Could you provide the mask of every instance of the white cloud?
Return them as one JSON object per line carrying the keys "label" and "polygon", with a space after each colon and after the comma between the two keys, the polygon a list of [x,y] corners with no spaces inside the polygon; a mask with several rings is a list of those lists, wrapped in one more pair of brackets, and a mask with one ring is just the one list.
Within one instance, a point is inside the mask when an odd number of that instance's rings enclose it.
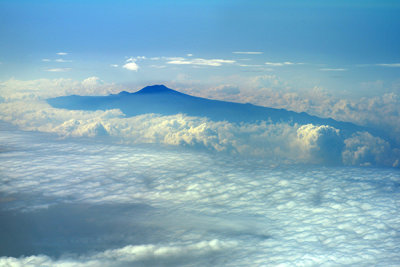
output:
{"label": "white cloud", "polygon": [[261,67],[264,65],[253,65],[241,64],[238,66],[245,67]]}
{"label": "white cloud", "polygon": [[[248,155],[266,158],[271,157],[281,161],[317,163],[322,162],[341,162],[346,141],[350,137],[339,132],[332,127],[312,125],[308,126],[292,125],[287,123],[273,124],[267,122],[239,125],[226,122],[215,122],[202,118],[191,117],[183,115],[166,116],[152,115],[145,115],[129,118],[123,118],[120,111],[100,111],[96,112],[82,111],[69,111],[51,108],[41,100],[45,96],[49,97],[67,94],[81,94],[101,95],[113,92],[118,92],[118,87],[105,84],[97,77],[91,77],[80,83],[67,80],[59,80],[51,81],[45,80],[30,84],[16,81],[11,81],[2,84],[0,88],[4,101],[0,105],[0,118],[17,125],[27,130],[35,130],[56,133],[62,136],[86,136],[109,135],[118,140],[130,143],[157,143],[181,146],[202,147],[211,151],[218,151],[240,155]],[[399,109],[398,100],[394,95],[385,95],[382,100],[366,103],[371,113],[365,112],[365,118],[371,121],[376,118],[378,123],[385,123],[379,110],[384,107],[391,114],[388,118],[392,124],[393,133],[399,132],[399,126],[396,122],[400,116],[393,113],[394,109]],[[381,152],[375,149],[368,152],[376,155],[371,159],[362,156],[362,160],[349,161],[349,157],[356,157],[357,152],[346,156],[344,162],[353,162],[357,165],[367,163],[360,161],[367,160],[371,164],[391,166],[399,157],[389,143],[389,148]],[[299,95],[286,93],[282,95],[274,95],[274,91],[266,91],[269,100],[282,105],[294,105],[298,108],[308,109],[313,106],[308,101]],[[233,99],[240,98],[243,94],[243,90],[233,85],[226,84],[209,90],[210,94]],[[354,112],[355,108],[344,101],[327,103],[323,108],[329,106],[331,114],[344,114],[349,113],[356,118],[360,116],[359,112]],[[279,88],[285,88],[275,76],[262,78],[261,84]],[[318,99],[324,99],[324,95],[316,91],[312,94]],[[257,100],[262,102],[264,98],[257,95]],[[383,156],[387,161],[380,160]],[[328,145],[334,143],[334,148]]]}
{"label": "white cloud", "polygon": [[50,62],[51,60],[46,58],[41,60],[44,62]]}
{"label": "white cloud", "polygon": [[71,70],[71,68],[50,68],[52,69],[48,69],[45,71],[52,72],[66,72]]}
{"label": "white cloud", "polygon": [[180,58],[169,58],[169,61],[167,61],[167,64],[184,65],[189,65],[208,66],[220,66],[224,64],[232,64],[236,62],[237,61],[232,60],[216,59],[205,59],[199,58],[188,60],[190,59]]}
{"label": "white cloud", "polygon": [[59,53],[55,53],[60,56],[65,56],[69,54],[65,52],[57,52]]}
{"label": "white cloud", "polygon": [[111,64],[110,66],[116,68],[120,66],[117,64]]}
{"label": "white cloud", "polygon": [[[17,219],[28,218],[14,224],[7,218],[9,228],[0,228],[1,233],[10,233],[11,238],[5,242],[3,234],[0,242],[8,248],[15,244],[17,257],[0,257],[0,266],[217,266],[274,266],[296,264],[306,266],[344,266],[374,265],[395,266],[398,262],[398,232],[394,228],[399,222],[398,205],[399,181],[398,170],[378,168],[308,166],[304,164],[295,166],[279,166],[272,157],[265,160],[227,156],[161,146],[112,144],[109,139],[61,140],[42,133],[7,131],[3,128],[0,138],[2,152],[0,184],[2,211],[10,209]],[[307,140],[319,141],[313,137],[326,132],[335,135],[335,130],[307,126],[302,130]],[[30,255],[21,249],[33,247],[36,255]],[[73,207],[79,207],[80,213],[75,213]],[[258,136],[260,142],[268,136]],[[175,127],[167,121],[166,126]],[[296,131],[293,138],[299,138]]]}
{"label": "white cloud", "polygon": [[265,64],[269,66],[287,66],[292,65],[303,64],[301,63],[285,62],[266,62]]}
{"label": "white cloud", "polygon": [[245,51],[236,51],[231,53],[237,54],[241,54],[252,55],[263,54],[263,52],[259,52]]}
{"label": "white cloud", "polygon": [[131,57],[126,60],[126,62],[135,62],[141,60],[143,60],[148,59],[144,56],[137,56],[135,57]]}
{"label": "white cloud", "polygon": [[72,62],[72,60],[58,59],[54,60],[56,62],[63,63],[68,62]]}
{"label": "white cloud", "polygon": [[187,54],[188,57],[192,57],[194,55],[192,54]]}
{"label": "white cloud", "polygon": [[347,71],[347,69],[343,68],[322,68],[319,70],[324,71]]}
{"label": "white cloud", "polygon": [[130,62],[125,64],[124,63],[123,68],[124,68],[128,70],[134,71],[138,71],[139,67],[135,62]]}
{"label": "white cloud", "polygon": [[58,259],[56,260],[44,255],[33,256],[17,258],[9,257],[0,257],[0,266],[24,266],[28,267],[41,266],[48,266],[63,267],[70,266],[85,267],[104,266],[108,267],[115,266],[124,266],[139,263],[141,267],[143,263],[148,263],[144,265],[171,266],[175,266],[183,262],[187,262],[201,256],[205,258],[210,255],[232,248],[236,246],[236,242],[226,242],[214,239],[210,241],[204,241],[188,245],[154,245],[152,244],[135,246],[131,245],[116,249],[112,249],[90,255],[86,255],[75,259]]}
{"label": "white cloud", "polygon": [[377,66],[388,67],[400,67],[400,63],[390,63],[386,64],[376,64]]}

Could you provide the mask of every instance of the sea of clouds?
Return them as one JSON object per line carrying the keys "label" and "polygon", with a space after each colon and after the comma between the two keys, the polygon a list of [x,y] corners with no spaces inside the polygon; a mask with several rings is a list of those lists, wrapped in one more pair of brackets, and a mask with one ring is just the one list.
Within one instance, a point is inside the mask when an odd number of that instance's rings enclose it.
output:
{"label": "sea of clouds", "polygon": [[0,266],[268,266],[291,265],[306,266],[341,265],[362,266],[369,265],[396,266],[400,261],[400,173],[394,168],[336,167],[289,165],[272,166],[268,159],[235,157],[219,153],[211,153],[173,146],[114,144],[101,139],[85,138],[61,140],[52,134],[20,131],[2,123],[0,138],[0,243]]}
{"label": "sea of clouds", "polygon": [[20,81],[12,80],[0,84],[1,99],[0,108],[0,120],[9,122],[23,130],[53,133],[65,138],[70,137],[107,137],[115,143],[134,144],[161,144],[192,147],[196,149],[221,152],[226,154],[269,159],[273,163],[341,164],[355,166],[369,166],[373,165],[399,167],[400,152],[397,143],[394,139],[375,136],[368,132],[356,132],[351,135],[346,135],[339,130],[327,125],[300,125],[287,122],[273,123],[266,121],[239,124],[227,122],[215,122],[203,117],[191,117],[184,114],[178,114],[170,116],[163,116],[159,114],[146,114],[134,117],[126,118],[120,110],[94,111],[76,111],[52,108],[45,100],[50,97],[75,94],[88,95],[105,95],[122,91],[119,86],[111,84],[103,84],[97,77],[92,77],[80,82],[65,79],[51,80]]}
{"label": "sea of clouds", "polygon": [[46,98],[64,95],[106,95],[123,90],[118,85],[102,83],[96,76],[80,82],[65,79],[25,81],[10,80],[0,85],[0,266],[284,266],[290,265],[307,266],[340,265],[363,266],[367,265],[396,266],[400,261],[400,174],[397,168],[383,168],[374,166],[399,166],[399,154],[395,140],[390,141],[367,132],[358,132],[348,135],[328,125],[322,125],[261,122],[241,124],[222,122],[180,114],[169,116],[149,114],[128,118],[119,110],[97,111],[78,111],[54,109],[45,102]]}

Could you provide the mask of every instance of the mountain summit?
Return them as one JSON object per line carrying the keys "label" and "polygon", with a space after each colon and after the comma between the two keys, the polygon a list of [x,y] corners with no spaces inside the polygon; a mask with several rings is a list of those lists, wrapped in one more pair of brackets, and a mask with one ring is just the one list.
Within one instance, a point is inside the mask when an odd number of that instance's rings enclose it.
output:
{"label": "mountain summit", "polygon": [[137,92],[135,93],[138,94],[155,94],[172,93],[180,93],[176,91],[166,87],[167,86],[161,85],[151,85],[153,86],[149,86],[145,87]]}
{"label": "mountain summit", "polygon": [[118,94],[114,94],[106,96],[80,96],[76,95],[51,98],[47,100],[50,105],[56,108],[61,108],[73,110],[96,110],[119,109],[128,117],[149,113],[156,113],[164,115],[172,115],[181,113],[193,116],[207,117],[212,120],[217,121],[227,121],[236,123],[264,121],[296,123],[300,124],[329,125],[348,132],[363,130],[363,128],[350,123],[337,121],[332,119],[313,116],[303,112],[299,113],[282,109],[278,109],[258,106],[250,104],[245,104],[214,100],[197,97],[178,92],[163,85],[152,85],[144,88],[134,93],[123,91]]}

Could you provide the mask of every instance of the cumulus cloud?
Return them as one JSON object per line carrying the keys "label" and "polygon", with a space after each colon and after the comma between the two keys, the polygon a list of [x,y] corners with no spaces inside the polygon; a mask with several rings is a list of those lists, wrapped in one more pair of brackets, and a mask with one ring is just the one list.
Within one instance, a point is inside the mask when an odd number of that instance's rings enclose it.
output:
{"label": "cumulus cloud", "polygon": [[59,53],[55,53],[60,56],[65,56],[69,54],[65,52],[57,52]]}
{"label": "cumulus cloud", "polygon": [[5,266],[56,266],[62,267],[67,266],[89,267],[98,266],[126,266],[129,264],[139,264],[142,266],[152,265],[173,266],[179,263],[190,262],[193,258],[200,257],[206,258],[210,254],[222,251],[235,245],[235,242],[224,242],[215,239],[215,240],[199,242],[194,244],[183,246],[173,245],[169,246],[151,245],[126,246],[118,249],[107,250],[90,256],[85,256],[74,259],[62,259],[56,260],[44,255],[24,257],[20,258],[4,257],[0,258],[0,265]]}
{"label": "cumulus cloud", "polygon": [[[14,219],[26,219],[12,221],[6,216],[0,223],[9,227],[0,227],[1,237],[0,244],[9,248],[13,244],[16,256],[5,255],[0,258],[0,265],[35,266],[178,266],[217,266],[290,265],[294,263],[305,265],[395,265],[399,259],[398,233],[395,228],[399,222],[398,205],[399,183],[398,170],[378,168],[298,166],[276,166],[267,160],[235,157],[160,146],[129,145],[113,144],[106,140],[60,140],[42,133],[2,131],[0,142],[2,149],[0,185],[1,215],[14,213]],[[300,127],[293,132],[293,138],[311,145],[322,142],[324,133],[335,139],[337,131],[331,128],[306,125],[299,131]],[[36,249],[28,254],[21,252],[30,244]],[[262,131],[255,137],[263,141]],[[7,243],[4,236],[12,236]],[[285,130],[275,135],[285,135]]]}
{"label": "cumulus cloud", "polygon": [[128,70],[134,71],[138,71],[139,67],[135,62],[130,62],[125,64],[124,63],[123,68],[124,68]]}
{"label": "cumulus cloud", "polygon": [[176,58],[170,58],[168,62],[167,60],[167,64],[184,65],[189,65],[208,66],[220,66],[224,64],[232,64],[236,62],[237,61],[232,60],[218,59],[206,59],[198,58],[194,59]]}
{"label": "cumulus cloud", "polygon": [[[394,147],[388,142],[385,149],[366,149],[361,147],[370,140],[372,147],[376,139],[366,139],[361,135],[349,136],[330,126],[319,125],[300,125],[288,123],[280,123],[274,124],[267,121],[256,123],[237,124],[226,122],[214,122],[206,118],[196,117],[191,117],[181,114],[170,116],[163,116],[155,114],[149,114],[127,118],[119,110],[99,111],[76,111],[51,108],[44,100],[44,96],[48,97],[75,93],[101,95],[119,91],[118,87],[105,84],[97,77],[90,77],[79,83],[68,80],[40,81],[31,84],[17,81],[11,81],[2,84],[1,90],[4,100],[0,105],[0,119],[10,122],[26,130],[33,130],[54,133],[64,137],[80,137],[109,136],[119,141],[132,144],[143,143],[165,144],[177,146],[184,146],[232,154],[274,159],[279,162],[337,164],[341,162],[352,165],[380,165],[393,166],[399,157],[394,151]],[[234,98],[243,93],[240,89],[232,85],[224,85],[213,89],[216,94]],[[282,86],[272,76],[262,81]],[[384,102],[387,105],[391,103],[395,104],[397,100],[387,97]],[[366,154],[361,158],[359,152],[350,152],[364,149]],[[293,104],[297,96],[293,95],[288,101]]]}

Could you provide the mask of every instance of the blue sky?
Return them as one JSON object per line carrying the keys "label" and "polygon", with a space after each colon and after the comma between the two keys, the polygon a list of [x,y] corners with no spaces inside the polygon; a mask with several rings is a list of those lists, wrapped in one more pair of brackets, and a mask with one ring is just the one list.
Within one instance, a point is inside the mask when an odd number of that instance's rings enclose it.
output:
{"label": "blue sky", "polygon": [[[106,81],[131,86],[180,80],[189,83],[193,81],[204,86],[218,86],[225,79],[235,86],[231,77],[255,77],[261,75],[275,75],[289,84],[292,88],[300,90],[317,86],[339,94],[344,93],[358,95],[378,95],[384,92],[400,92],[400,3],[396,1],[253,1],[173,1],[17,1],[1,0],[0,7],[0,79],[4,81],[12,78],[24,80],[44,78],[68,78],[81,80],[95,75]],[[256,53],[238,53],[234,52],[260,52]]]}

